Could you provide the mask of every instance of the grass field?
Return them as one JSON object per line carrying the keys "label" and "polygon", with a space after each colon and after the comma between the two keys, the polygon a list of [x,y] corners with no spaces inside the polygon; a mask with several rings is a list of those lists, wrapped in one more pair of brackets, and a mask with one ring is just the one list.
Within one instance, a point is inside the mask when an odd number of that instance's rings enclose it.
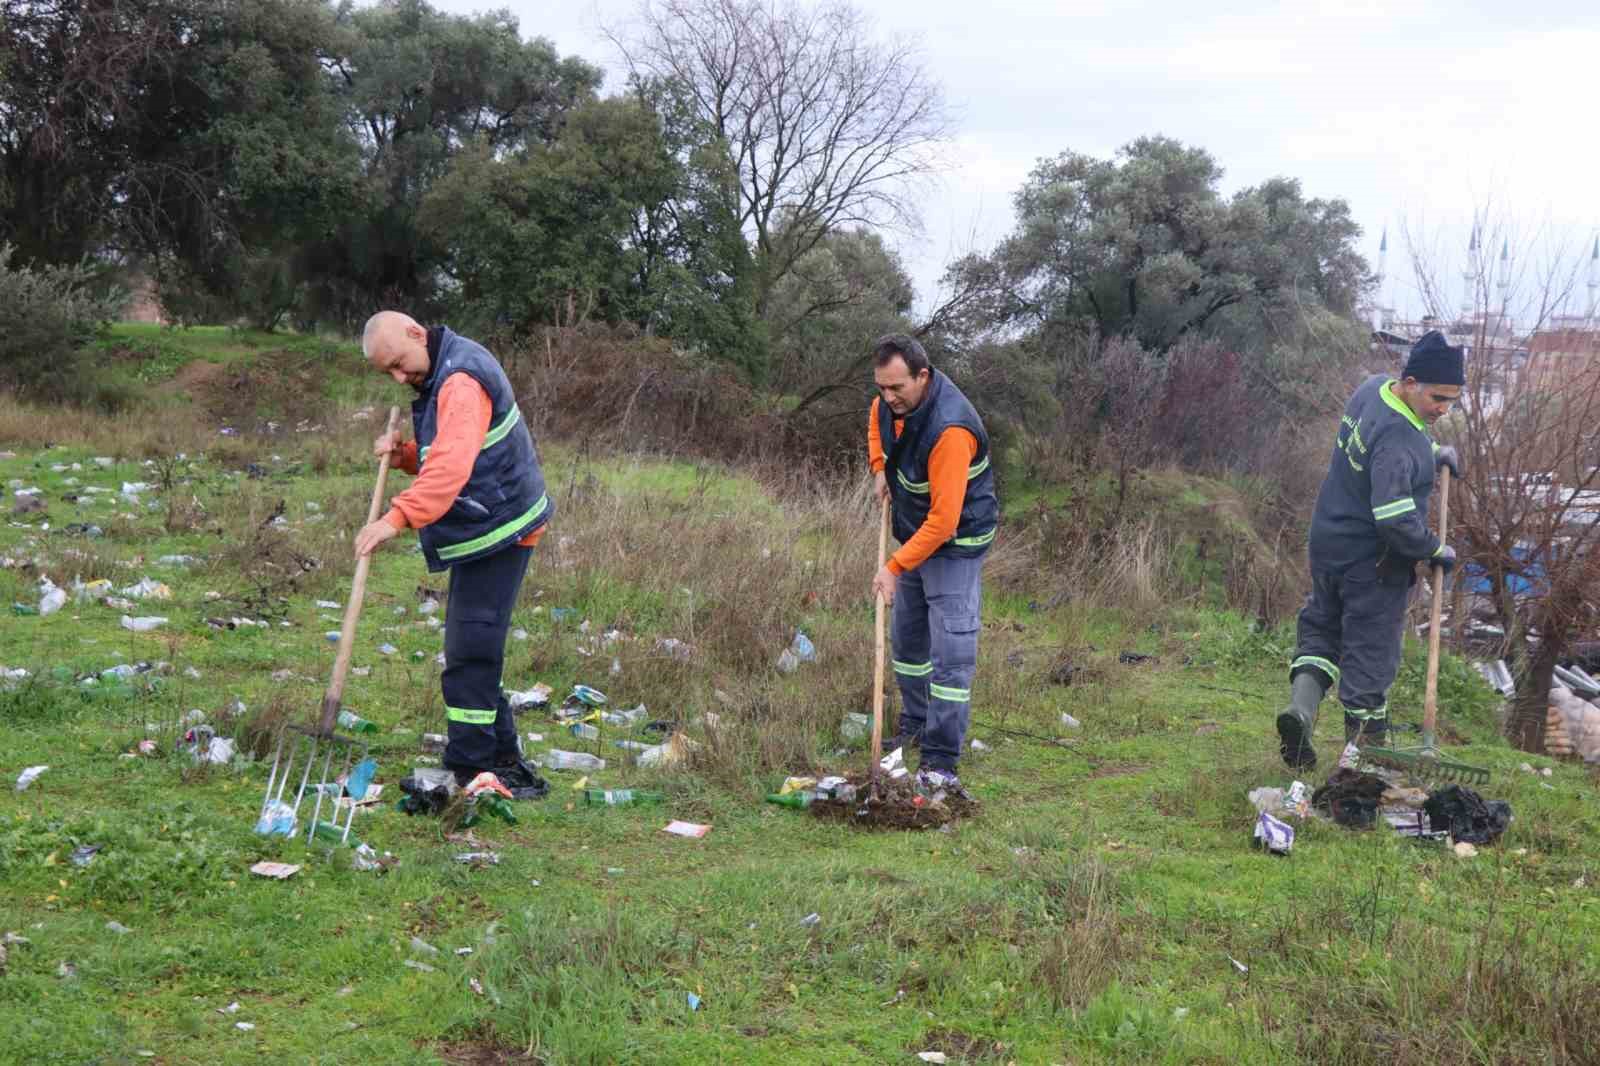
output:
{"label": "grass field", "polygon": [[[863,487],[541,443],[558,515],[523,588],[505,685],[586,683],[685,727],[702,745],[691,768],[653,772],[624,766],[610,740],[561,743],[609,759],[593,783],[662,789],[664,807],[589,809],[560,772],[546,801],[519,805],[519,826],[480,825],[475,844],[445,839],[438,822],[383,809],[357,817],[357,834],[399,862],[383,873],[351,870],[347,852],[253,835],[266,767],[247,755],[226,767],[197,767],[173,746],[182,716],[196,708],[248,748],[276,721],[313,714],[334,655],[329,641],[353,570],[349,544],[371,488],[368,442],[402,391],[361,375],[348,348],[250,335],[124,331],[121,372],[150,391],[130,413],[104,418],[0,406],[0,482],[41,489],[49,508],[0,525],[0,666],[30,672],[0,688],[0,778],[50,766],[27,791],[0,790],[0,933],[15,932],[0,980],[0,1059],[22,1063],[712,1063],[915,1063],[921,1051],[968,1063],[1585,1063],[1600,1057],[1600,825],[1594,780],[1571,764],[1539,777],[1494,736],[1492,695],[1463,662],[1444,663],[1441,702],[1451,751],[1497,772],[1485,795],[1510,801],[1517,817],[1500,842],[1469,859],[1392,835],[1306,822],[1288,859],[1252,851],[1249,788],[1289,783],[1271,734],[1293,632],[1255,626],[1198,593],[1166,607],[1144,595],[1053,598],[1032,591],[1055,583],[1020,536],[997,546],[986,601],[972,735],[988,747],[962,764],[982,812],[947,832],[864,833],[760,802],[789,773],[864,765],[838,734],[841,717],[870,703],[872,518]],[[395,799],[424,732],[444,731],[435,660],[441,635],[419,611],[420,587],[444,589],[403,537],[376,559],[345,705],[374,722],[385,799]],[[37,600],[41,573],[56,581],[166,582],[173,596],[126,611],[89,600],[44,617],[10,613]],[[190,370],[196,357],[224,369],[297,367],[296,389],[231,395],[262,381]],[[1413,722],[1421,705],[1422,649],[1411,646],[1391,704]],[[821,660],[783,676],[772,665],[797,627],[814,639]],[[1338,715],[1324,711],[1319,782],[1337,754]],[[284,883],[247,873],[260,858],[304,864]],[[700,841],[661,833],[672,817],[714,826]],[[100,672],[144,660],[169,665],[123,683]],[[122,629],[123,613],[169,619],[150,634]],[[1213,490],[1150,485],[1201,508]],[[520,726],[547,739],[560,728],[529,710]],[[453,857],[488,847],[500,864],[471,868]],[[693,647],[686,663],[656,646],[670,636]],[[205,620],[235,616],[268,624],[217,630]],[[125,758],[149,732],[158,754]],[[1123,650],[1152,653],[1153,663],[1122,665]],[[101,846],[87,866],[70,858],[81,845]]]}

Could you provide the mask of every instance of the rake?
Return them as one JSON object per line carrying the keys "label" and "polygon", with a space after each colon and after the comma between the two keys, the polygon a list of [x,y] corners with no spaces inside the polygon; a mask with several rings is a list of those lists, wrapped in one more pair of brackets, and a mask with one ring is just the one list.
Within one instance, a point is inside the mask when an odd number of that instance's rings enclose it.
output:
{"label": "rake", "polygon": [[[358,558],[343,621],[334,666],[315,727],[287,725],[280,732],[255,831],[264,835],[296,836],[300,808],[309,788],[317,796],[304,836],[308,843],[315,838],[343,844],[348,843],[356,808],[376,767],[368,757],[368,743],[334,733],[335,723],[342,724],[341,701],[372,556],[368,554]],[[367,517],[368,525],[379,518],[390,461],[386,453],[381,459]],[[343,791],[351,792],[349,813],[340,826],[339,801]],[[395,433],[400,408],[390,407],[386,436]],[[330,821],[322,821],[320,815],[325,798],[331,798]],[[291,804],[285,798],[298,767],[299,779]],[[321,767],[315,782],[311,776],[320,757]]]}
{"label": "rake", "polygon": [[[1432,604],[1421,746],[1404,748],[1370,747],[1361,751],[1363,760],[1414,774],[1428,780],[1486,784],[1491,777],[1488,769],[1446,759],[1436,743],[1437,692],[1440,652],[1443,582],[1441,569],[1432,574]],[[1440,541],[1444,542],[1447,531],[1450,477],[1449,467],[1440,467]]]}
{"label": "rake", "polygon": [[[885,601],[881,594],[875,597],[875,650],[872,725],[869,760],[870,794],[876,796],[879,788],[881,767],[886,657],[885,620]],[[881,504],[878,543],[878,572],[882,570],[886,562],[890,519],[889,501],[885,499]]]}

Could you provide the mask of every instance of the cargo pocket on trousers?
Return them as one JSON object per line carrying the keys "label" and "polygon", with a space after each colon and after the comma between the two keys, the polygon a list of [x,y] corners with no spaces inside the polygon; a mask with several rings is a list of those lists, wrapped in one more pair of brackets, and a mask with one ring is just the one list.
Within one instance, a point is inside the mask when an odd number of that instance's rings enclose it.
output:
{"label": "cargo pocket on trousers", "polygon": [[451,602],[447,609],[445,632],[445,651],[447,666],[472,660],[496,660],[502,653],[500,646],[489,646],[497,635],[503,640],[504,633],[498,633],[502,623],[499,614],[494,608],[466,606]]}
{"label": "cargo pocket on trousers", "polygon": [[979,615],[944,615],[942,625],[945,635],[944,659],[947,666],[954,669],[974,668],[976,661],[978,634],[980,626]]}

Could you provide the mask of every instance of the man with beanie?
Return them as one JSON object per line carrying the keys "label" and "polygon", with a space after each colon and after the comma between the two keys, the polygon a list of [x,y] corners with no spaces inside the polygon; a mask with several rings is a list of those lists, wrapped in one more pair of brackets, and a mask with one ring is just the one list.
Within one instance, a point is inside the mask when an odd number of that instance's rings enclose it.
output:
{"label": "man with beanie", "polygon": [[1461,476],[1456,449],[1435,444],[1427,431],[1459,399],[1464,382],[1464,350],[1450,345],[1442,333],[1430,330],[1413,345],[1400,379],[1378,374],[1367,379],[1347,402],[1329,468],[1318,497],[1308,539],[1312,589],[1298,620],[1297,653],[1290,666],[1291,705],[1277,717],[1281,756],[1291,768],[1312,768],[1316,762],[1311,739],[1320,702],[1335,685],[1344,710],[1346,744],[1383,745],[1389,729],[1387,693],[1397,673],[1403,644],[1403,627],[1417,562],[1426,560],[1446,574],[1455,566],[1455,553],[1429,530],[1425,518],[1438,467],[1448,467],[1454,477]]}
{"label": "man with beanie", "polygon": [[869,411],[868,454],[879,500],[889,499],[894,535],[901,545],[874,578],[871,591],[892,605],[893,666],[902,699],[896,735],[884,741],[884,751],[920,744],[921,758],[916,785],[928,795],[942,791],[966,796],[956,771],[968,727],[979,632],[982,564],[996,533],[999,512],[986,430],[974,407],[947,376],[931,367],[922,344],[907,334],[892,334],[879,339],[874,350],[875,382],[879,392]]}
{"label": "man with beanie", "polygon": [[378,438],[373,450],[417,479],[392,500],[389,512],[360,531],[354,545],[359,558],[405,530],[416,528],[429,572],[451,571],[444,635],[445,663],[441,679],[449,735],[442,761],[462,785],[489,769],[519,798],[538,798],[549,785],[522,759],[513,715],[500,686],[510,620],[533,550],[553,514],[533,442],[505,373],[487,349],[443,326],[425,328],[403,313],[383,310],[367,321],[362,346],[372,368],[413,389],[413,441],[401,443],[398,433]]}

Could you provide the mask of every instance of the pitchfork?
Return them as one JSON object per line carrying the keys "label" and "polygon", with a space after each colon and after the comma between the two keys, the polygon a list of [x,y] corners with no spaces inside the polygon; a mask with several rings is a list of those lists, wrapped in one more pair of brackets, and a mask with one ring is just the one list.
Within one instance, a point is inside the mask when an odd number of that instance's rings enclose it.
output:
{"label": "pitchfork", "polygon": [[[308,787],[316,792],[316,803],[304,834],[308,843],[316,837],[347,844],[354,818],[356,802],[362,798],[372,767],[367,765],[368,743],[334,733],[334,727],[341,715],[341,701],[372,556],[368,554],[358,559],[345,612],[332,675],[321,706],[320,716],[315,728],[291,725],[281,729],[256,829],[261,834],[297,835],[297,819]],[[378,519],[390,462],[387,452],[381,459],[367,517],[367,525]],[[351,793],[350,813],[340,826],[338,804],[345,787],[347,782]],[[291,805],[285,802],[284,796],[298,763],[301,777]],[[320,822],[320,812],[325,796],[332,796],[331,822]],[[394,434],[399,416],[399,407],[390,407],[386,436]],[[322,764],[317,783],[309,780],[320,753]],[[337,767],[337,776],[328,776]]]}

